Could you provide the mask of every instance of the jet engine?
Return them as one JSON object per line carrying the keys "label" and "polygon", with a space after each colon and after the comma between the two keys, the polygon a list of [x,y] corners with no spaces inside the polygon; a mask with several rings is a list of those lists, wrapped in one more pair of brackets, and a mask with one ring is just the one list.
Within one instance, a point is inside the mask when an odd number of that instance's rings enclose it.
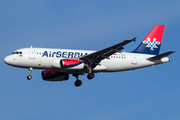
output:
{"label": "jet engine", "polygon": [[41,75],[43,80],[48,81],[62,81],[70,79],[69,78],[69,74],[65,73],[61,73],[56,71],[50,70],[45,70],[43,71],[42,71]]}
{"label": "jet engine", "polygon": [[53,68],[64,69],[76,69],[74,70],[79,69],[84,69],[85,65],[83,61],[72,59],[62,59],[60,60],[54,60],[51,65],[52,65]]}
{"label": "jet engine", "polygon": [[60,61],[60,65],[62,69],[83,69],[84,67],[84,62],[79,60],[71,59],[63,59],[61,60]]}

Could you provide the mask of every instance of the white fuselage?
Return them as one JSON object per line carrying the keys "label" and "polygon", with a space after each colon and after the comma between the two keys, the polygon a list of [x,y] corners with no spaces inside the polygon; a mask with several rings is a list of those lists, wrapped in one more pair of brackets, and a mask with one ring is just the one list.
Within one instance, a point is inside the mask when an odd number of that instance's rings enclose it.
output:
{"label": "white fuselage", "polygon": [[[86,69],[75,70],[69,69],[64,69],[58,68],[59,62],[62,59],[68,59],[72,58],[74,59],[91,53],[96,51],[79,50],[63,49],[59,49],[39,48],[23,48],[15,51],[20,51],[23,53],[21,54],[13,54],[6,57],[4,61],[8,64],[12,66],[24,68],[42,69],[46,69],[55,70],[60,72],[73,73],[88,73],[88,70]],[[144,67],[151,66],[167,62],[170,60],[166,57],[156,61],[150,61],[146,59],[152,57],[155,55],[143,54],[133,53],[117,52],[109,57],[109,59],[105,59],[101,61],[99,65],[96,66],[93,70],[93,72],[115,72],[119,71],[132,70]]]}

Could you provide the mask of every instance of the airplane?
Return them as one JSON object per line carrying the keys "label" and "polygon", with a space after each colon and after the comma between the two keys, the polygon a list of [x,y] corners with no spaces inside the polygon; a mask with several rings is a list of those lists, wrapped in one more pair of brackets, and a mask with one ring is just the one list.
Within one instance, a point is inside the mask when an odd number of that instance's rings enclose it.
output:
{"label": "airplane", "polygon": [[75,86],[78,87],[83,83],[78,77],[87,73],[87,78],[91,80],[95,77],[94,73],[103,72],[117,72],[137,69],[169,62],[171,60],[167,56],[175,52],[176,51],[171,51],[160,54],[159,53],[162,41],[165,25],[156,25],[143,40],[136,49],[131,52],[122,52],[123,46],[135,40],[136,38],[131,39],[127,40],[98,51],[83,50],[63,49],[38,48],[33,48],[32,46],[29,48],[24,48],[16,50],[10,55],[4,58],[5,63],[11,66],[23,68],[27,68],[29,72],[27,78],[29,81],[32,77],[31,75],[33,69],[43,69],[41,75],[43,80],[48,81],[64,81],[69,79],[69,74],[72,74],[77,79],[74,83]]}

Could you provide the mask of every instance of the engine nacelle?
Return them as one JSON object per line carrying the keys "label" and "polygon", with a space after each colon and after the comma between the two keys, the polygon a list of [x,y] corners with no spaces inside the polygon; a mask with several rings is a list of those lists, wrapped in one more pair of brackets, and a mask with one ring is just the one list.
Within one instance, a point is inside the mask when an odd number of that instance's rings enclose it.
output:
{"label": "engine nacelle", "polygon": [[71,59],[63,59],[61,60],[60,61],[60,65],[62,69],[83,69],[84,67],[84,62],[79,60]]}
{"label": "engine nacelle", "polygon": [[61,73],[56,71],[50,70],[45,70],[43,71],[42,71],[41,75],[43,80],[48,81],[62,81],[70,79],[69,78],[69,74],[65,73]]}

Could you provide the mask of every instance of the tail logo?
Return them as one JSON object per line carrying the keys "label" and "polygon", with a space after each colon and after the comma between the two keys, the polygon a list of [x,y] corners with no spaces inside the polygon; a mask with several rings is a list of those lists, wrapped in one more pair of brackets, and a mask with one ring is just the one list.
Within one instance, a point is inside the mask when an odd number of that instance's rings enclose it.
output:
{"label": "tail logo", "polygon": [[154,51],[154,48],[158,48],[157,45],[160,45],[160,42],[157,42],[155,37],[154,39],[153,37],[153,41],[152,43],[150,38],[148,38],[142,42],[145,44],[147,44],[146,47],[150,48],[151,51]]}

